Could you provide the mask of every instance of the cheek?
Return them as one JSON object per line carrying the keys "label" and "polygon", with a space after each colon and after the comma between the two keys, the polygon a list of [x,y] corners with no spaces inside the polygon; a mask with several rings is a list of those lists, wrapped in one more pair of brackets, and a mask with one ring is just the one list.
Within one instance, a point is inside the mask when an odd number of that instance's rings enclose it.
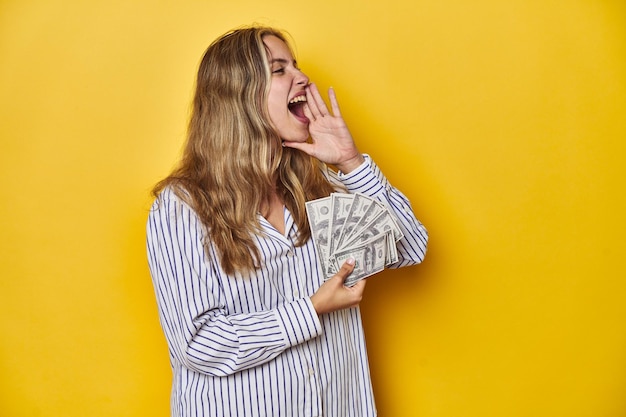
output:
{"label": "cheek", "polygon": [[270,115],[277,115],[284,111],[285,109],[284,99],[283,99],[281,94],[274,90],[270,90],[268,97],[267,103],[268,109]]}
{"label": "cheek", "polygon": [[270,100],[268,100],[268,113],[270,120],[274,126],[280,124],[281,119],[285,118],[284,117],[283,113],[280,107],[277,103],[277,102]]}

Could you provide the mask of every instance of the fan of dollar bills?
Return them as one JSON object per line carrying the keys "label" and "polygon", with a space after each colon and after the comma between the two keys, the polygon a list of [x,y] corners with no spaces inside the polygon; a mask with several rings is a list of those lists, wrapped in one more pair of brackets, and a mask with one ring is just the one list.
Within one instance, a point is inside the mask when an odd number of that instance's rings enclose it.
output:
{"label": "fan of dollar bills", "polygon": [[328,197],[306,202],[306,208],[313,239],[318,251],[320,264],[328,279],[336,273],[347,258],[355,258],[355,269],[346,280],[345,285],[352,286],[358,281],[381,271],[387,266],[398,261],[396,242],[404,237],[394,217],[383,203],[361,194],[333,193]]}

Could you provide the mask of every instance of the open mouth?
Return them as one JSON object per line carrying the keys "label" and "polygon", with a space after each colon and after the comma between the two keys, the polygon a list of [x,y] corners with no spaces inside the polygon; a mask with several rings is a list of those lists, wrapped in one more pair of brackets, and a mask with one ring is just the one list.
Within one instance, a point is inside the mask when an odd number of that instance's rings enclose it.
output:
{"label": "open mouth", "polygon": [[290,100],[288,104],[288,108],[291,113],[295,116],[295,118],[304,123],[308,123],[309,119],[305,116],[304,109],[307,100],[305,95],[299,95]]}

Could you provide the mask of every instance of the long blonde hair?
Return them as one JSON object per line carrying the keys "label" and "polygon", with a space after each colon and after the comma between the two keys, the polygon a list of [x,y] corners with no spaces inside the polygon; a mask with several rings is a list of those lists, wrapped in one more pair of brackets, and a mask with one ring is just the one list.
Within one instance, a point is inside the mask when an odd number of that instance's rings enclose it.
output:
{"label": "long blonde hair", "polygon": [[305,209],[305,201],[329,195],[335,189],[323,173],[324,165],[315,159],[297,150],[283,147],[279,136],[270,121],[267,106],[267,99],[271,78],[270,66],[263,38],[270,35],[276,36],[288,45],[286,38],[279,30],[266,27],[250,27],[232,31],[219,38],[208,47],[199,66],[187,140],[179,166],[167,177],[158,183],[152,191],[156,197],[167,185],[194,209],[209,233],[209,239],[204,242],[206,250],[211,240],[217,248],[222,268],[228,274],[248,272],[260,266],[261,259],[259,251],[254,242],[254,236],[262,233],[258,212],[270,193],[276,190],[290,211],[299,230],[297,245],[304,245],[311,235]]}

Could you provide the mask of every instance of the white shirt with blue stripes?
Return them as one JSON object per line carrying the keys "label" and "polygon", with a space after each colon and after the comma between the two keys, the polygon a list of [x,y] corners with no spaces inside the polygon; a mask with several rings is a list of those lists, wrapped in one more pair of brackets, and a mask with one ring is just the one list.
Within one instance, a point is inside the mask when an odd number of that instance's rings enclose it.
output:
{"label": "white shirt with blue stripes", "polygon": [[[285,209],[285,235],[281,234],[261,216],[259,220],[266,235],[255,238],[263,258],[262,267],[249,276],[227,275],[222,271],[216,252],[206,254],[202,243],[209,236],[193,210],[167,187],[156,200],[150,212],[147,225],[147,241],[148,259],[156,295],[160,321],[167,341],[173,374],[171,401],[171,415],[176,417],[191,416],[288,416],[363,417],[376,415],[360,312],[358,306],[317,316],[309,297],[323,284],[324,276],[317,261],[315,248],[311,239],[303,246],[295,246],[298,232],[289,211]],[[365,154],[365,162],[358,168],[346,175],[328,170],[329,180],[343,184],[349,192],[359,192],[384,202],[395,214],[405,237],[397,243],[399,260],[392,268],[417,264],[424,259],[428,235],[424,227],[415,217],[406,197],[391,185],[371,159]]]}

